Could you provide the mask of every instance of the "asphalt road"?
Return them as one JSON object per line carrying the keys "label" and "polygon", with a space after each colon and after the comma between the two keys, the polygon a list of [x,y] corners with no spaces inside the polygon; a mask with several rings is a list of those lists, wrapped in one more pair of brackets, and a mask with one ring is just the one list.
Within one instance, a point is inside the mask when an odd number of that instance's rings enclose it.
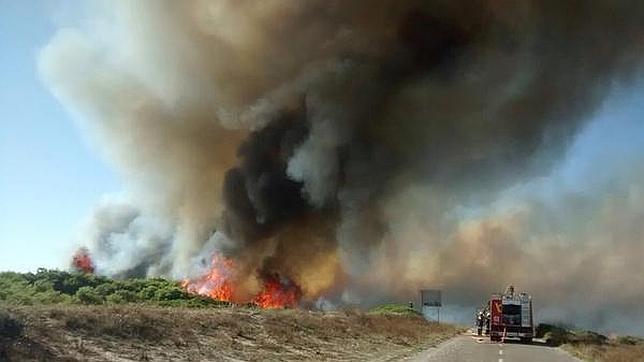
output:
{"label": "asphalt road", "polygon": [[459,336],[444,343],[434,348],[428,349],[412,360],[416,362],[534,362],[579,362],[580,360],[570,355],[564,351],[558,348],[549,347],[544,344],[537,341],[530,344],[522,344],[518,342],[508,341],[504,343],[492,342],[487,338],[481,338],[470,334]]}

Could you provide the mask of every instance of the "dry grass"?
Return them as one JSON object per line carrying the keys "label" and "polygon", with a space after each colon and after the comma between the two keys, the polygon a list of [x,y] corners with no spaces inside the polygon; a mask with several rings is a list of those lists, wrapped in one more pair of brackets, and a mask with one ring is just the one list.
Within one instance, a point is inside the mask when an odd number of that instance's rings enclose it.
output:
{"label": "dry grass", "polygon": [[160,308],[129,306],[104,307],[60,306],[44,307],[16,307],[9,310],[10,315],[23,326],[21,335],[6,339],[0,346],[0,355],[10,360],[85,361],[120,361],[153,360],[193,361],[246,360],[252,361],[289,360],[338,360],[342,361],[365,360],[396,360],[447,339],[459,331],[453,326],[428,323],[419,317],[409,316],[368,315],[356,312],[321,313],[298,310],[261,310],[234,307],[214,309]]}
{"label": "dry grass", "polygon": [[644,361],[644,344],[638,344],[634,345],[614,343],[609,343],[602,345],[576,344],[574,345],[565,345],[564,348],[583,360],[597,362],[640,362]]}

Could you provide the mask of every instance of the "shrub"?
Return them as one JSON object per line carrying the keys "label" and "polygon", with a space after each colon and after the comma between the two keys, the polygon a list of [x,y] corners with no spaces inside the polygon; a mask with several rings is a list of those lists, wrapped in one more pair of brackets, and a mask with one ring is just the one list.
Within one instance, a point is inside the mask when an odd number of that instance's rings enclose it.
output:
{"label": "shrub", "polygon": [[404,304],[385,304],[383,305],[377,306],[373,308],[368,312],[369,314],[388,315],[401,315],[414,316],[418,316],[421,314],[415,310],[408,305]]}
{"label": "shrub", "polygon": [[569,338],[569,342],[574,343],[579,343],[589,345],[598,345],[607,344],[608,338],[607,337],[598,333],[590,331],[578,331],[573,333],[572,337]]}
{"label": "shrub", "polygon": [[559,326],[548,324],[543,323],[538,325],[535,332],[537,338],[544,338],[547,344],[553,346],[558,346],[565,343],[568,343],[573,334],[566,329],[566,328]]}
{"label": "shrub", "polygon": [[103,297],[98,294],[94,288],[85,286],[78,289],[78,290],[75,294],[76,299],[83,304],[102,304],[104,301]]}
{"label": "shrub", "polygon": [[139,290],[138,296],[140,300],[148,301],[153,300],[155,300],[157,295],[158,289],[156,286],[151,286],[144,287],[140,292]]}
{"label": "shrub", "polygon": [[104,283],[99,285],[94,288],[97,294],[98,294],[103,297],[106,297],[112,294],[117,291],[117,286],[112,282],[108,283]]}
{"label": "shrub", "polygon": [[644,344],[644,339],[636,337],[630,336],[620,336],[622,337],[618,337],[617,342],[618,344],[627,345],[637,345]]}
{"label": "shrub", "polygon": [[116,280],[95,275],[54,270],[39,269],[36,273],[22,273],[6,272],[0,273],[0,303],[15,305],[40,305],[73,303],[90,304],[104,304],[143,303],[162,306],[184,306],[199,307],[221,305],[211,299],[189,294],[176,282],[160,278],[144,279],[135,278],[120,280]]}
{"label": "shrub", "polygon": [[53,284],[51,281],[47,280],[38,280],[33,283],[33,285],[34,289],[39,292],[44,292],[51,291],[55,288],[53,288]]}
{"label": "shrub", "polygon": [[159,301],[165,301],[183,299],[187,299],[184,291],[181,289],[177,287],[171,287],[169,288],[165,288],[157,290],[156,299]]}
{"label": "shrub", "polygon": [[119,290],[112,294],[120,298],[125,302],[130,303],[137,302],[139,301],[138,294],[132,291],[128,290]]}
{"label": "shrub", "polygon": [[120,296],[121,295],[116,294],[111,294],[106,297],[106,302],[110,304],[123,304],[127,302]]}
{"label": "shrub", "polygon": [[72,302],[72,297],[68,295],[52,290],[47,290],[49,291],[44,291],[33,295],[32,299],[35,304],[66,304]]}

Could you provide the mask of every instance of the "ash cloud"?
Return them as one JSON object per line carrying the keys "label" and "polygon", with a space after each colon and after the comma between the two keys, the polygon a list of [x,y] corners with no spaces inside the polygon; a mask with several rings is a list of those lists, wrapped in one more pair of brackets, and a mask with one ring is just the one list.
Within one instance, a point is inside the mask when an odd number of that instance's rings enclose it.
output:
{"label": "ash cloud", "polygon": [[[161,221],[170,230],[167,237],[148,239],[157,256],[137,252],[140,259],[121,268],[116,260],[104,259],[110,274],[130,271],[183,277],[193,269],[194,258],[208,248],[215,230],[226,235],[220,251],[242,262],[250,286],[260,274],[279,273],[299,283],[308,299],[354,294],[364,301],[375,295],[370,281],[387,280],[386,264],[419,269],[423,262],[409,257],[414,250],[429,250],[427,257],[438,258],[442,267],[424,280],[405,274],[400,285],[438,281],[464,291],[459,300],[471,302],[473,295],[496,286],[492,277],[466,289],[465,275],[478,270],[475,260],[467,264],[469,227],[500,237],[493,249],[530,259],[539,257],[516,237],[503,246],[505,228],[491,227],[484,220],[474,228],[453,220],[455,213],[473,200],[490,203],[508,187],[548,173],[611,89],[641,70],[644,27],[644,4],[638,1],[516,1],[481,0],[464,2],[399,0],[343,1],[338,0],[196,1],[119,1],[94,3],[84,29],[62,29],[42,51],[38,64],[45,81],[122,174],[138,216]],[[396,203],[417,186],[441,197],[422,197],[434,211],[423,216],[431,227],[409,242],[403,237],[411,232],[401,215],[426,209]],[[123,234],[136,249],[142,234],[128,222],[123,225],[104,224],[99,235]],[[576,280],[575,270],[561,270],[561,279]],[[309,265],[324,271],[319,279]],[[409,292],[393,288],[390,295]],[[483,276],[493,270],[482,265]]]}

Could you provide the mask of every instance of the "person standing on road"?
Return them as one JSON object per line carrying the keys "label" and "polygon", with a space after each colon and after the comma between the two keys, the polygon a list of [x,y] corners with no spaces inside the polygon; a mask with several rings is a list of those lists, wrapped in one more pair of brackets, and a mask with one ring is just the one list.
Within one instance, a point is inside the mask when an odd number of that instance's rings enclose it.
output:
{"label": "person standing on road", "polygon": [[479,310],[477,313],[477,333],[480,337],[482,334],[484,322],[484,315],[482,310]]}

